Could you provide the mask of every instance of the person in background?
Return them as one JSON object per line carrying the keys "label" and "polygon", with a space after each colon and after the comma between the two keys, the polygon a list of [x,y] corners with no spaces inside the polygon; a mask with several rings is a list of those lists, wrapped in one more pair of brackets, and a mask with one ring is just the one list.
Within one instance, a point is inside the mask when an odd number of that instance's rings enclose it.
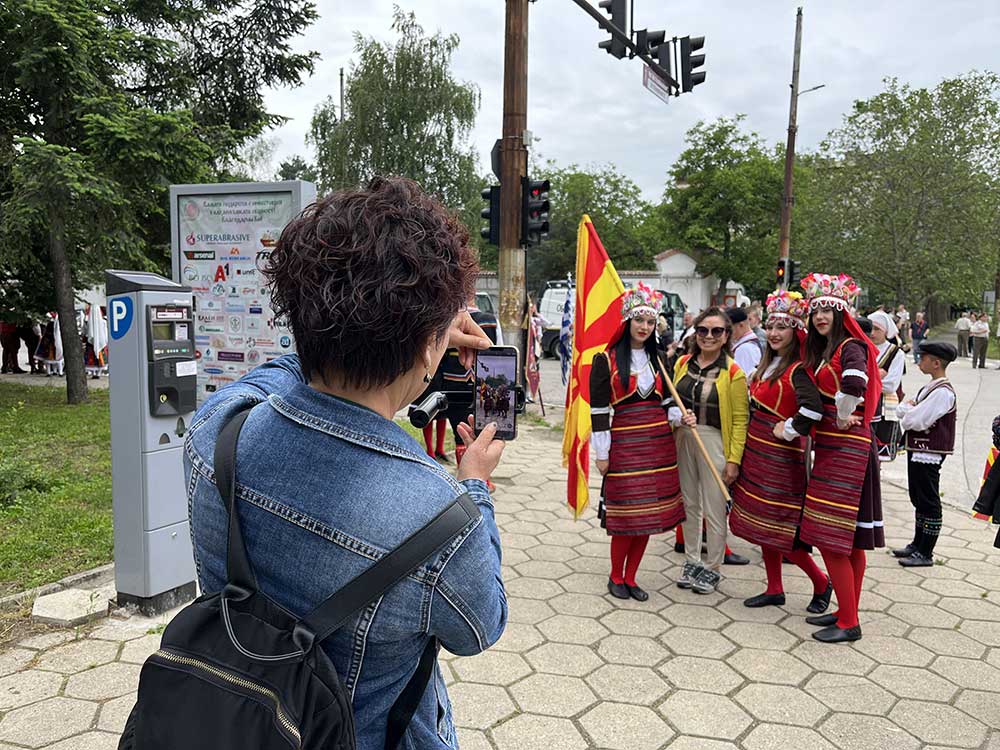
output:
{"label": "person in background", "polygon": [[762,316],[761,307],[755,303],[748,309],[748,322],[751,328],[757,336],[762,353],[767,350],[768,342],[767,334],[762,325]]}
{"label": "person in background", "polygon": [[915,510],[915,535],[913,541],[903,548],[891,550],[903,567],[928,567],[933,565],[933,551],[939,535],[943,518],[940,491],[940,471],[945,458],[954,451],[957,415],[956,394],[946,375],[947,366],[958,357],[958,350],[949,343],[933,341],[924,344],[919,364],[920,370],[931,377],[931,382],[921,388],[916,397],[899,405],[900,423],[906,433],[907,465],[909,496]]}
{"label": "person in background", "polygon": [[[679,358],[675,365],[673,377],[685,411],[681,422],[687,427],[677,434],[678,462],[686,519],[683,523],[686,561],[678,587],[691,589],[700,594],[712,594],[721,579],[720,568],[726,558],[727,502],[701,452],[693,431],[697,431],[716,469],[726,484],[730,485],[737,480],[745,446],[749,418],[748,393],[745,374],[729,353],[732,324],[722,308],[713,307],[703,311],[694,322],[695,331],[688,353]],[[704,519],[706,525],[707,559],[702,563],[699,540]]]}
{"label": "person in background", "polygon": [[672,354],[674,348],[674,336],[669,321],[668,316],[666,312],[659,312],[657,316],[656,329],[656,343],[658,351],[662,354],[667,355]]}
{"label": "person in background", "polygon": [[732,356],[748,378],[752,376],[761,359],[762,349],[759,339],[751,327],[748,314],[746,308],[729,308],[725,311],[732,325]]}
{"label": "person in background", "polygon": [[913,321],[910,325],[910,336],[912,344],[912,354],[914,359],[914,363],[919,363],[919,357],[920,345],[926,337],[929,329],[929,325],[925,320],[924,312],[917,312],[914,317]]}
{"label": "person in background", "polygon": [[21,374],[25,371],[20,368],[18,361],[18,356],[20,345],[20,340],[17,334],[17,328],[14,323],[5,321],[0,321],[0,349],[2,349],[2,364],[0,364],[0,373],[7,374]]}
{"label": "person in background", "polygon": [[687,345],[690,340],[690,337],[694,335],[694,328],[693,324],[694,316],[691,312],[685,312],[682,321],[682,334],[676,341],[676,349],[682,352],[686,350]]}
{"label": "person in background", "polygon": [[[997,460],[1000,455],[1000,414],[992,422],[992,442],[986,460],[980,492],[973,507],[974,517],[988,521],[992,518],[993,524],[1000,524],[1000,464]],[[993,543],[995,547],[1000,548],[1000,528]]]}
{"label": "person in background", "polygon": [[978,368],[983,369],[986,367],[985,363],[986,355],[988,348],[990,328],[987,315],[983,313],[977,316],[974,315],[974,320],[971,325],[970,334],[973,347],[972,363],[973,369]]}
{"label": "person in background", "polygon": [[970,356],[971,350],[970,334],[972,322],[968,311],[963,311],[960,316],[955,322],[954,327],[957,333],[958,347],[959,356],[966,357]]}
{"label": "person in background", "polygon": [[903,303],[899,304],[895,314],[897,326],[900,332],[900,335],[903,340],[903,344],[912,343],[905,340],[910,330],[910,314]]}
{"label": "person in background", "polygon": [[897,337],[898,330],[894,322],[886,312],[877,311],[868,316],[872,326],[872,331],[869,337],[875,345],[878,352],[878,365],[882,380],[882,398],[881,419],[875,423],[874,429],[880,461],[890,461],[895,460],[901,436],[897,413],[899,399],[897,394],[904,373],[905,355],[894,341]]}

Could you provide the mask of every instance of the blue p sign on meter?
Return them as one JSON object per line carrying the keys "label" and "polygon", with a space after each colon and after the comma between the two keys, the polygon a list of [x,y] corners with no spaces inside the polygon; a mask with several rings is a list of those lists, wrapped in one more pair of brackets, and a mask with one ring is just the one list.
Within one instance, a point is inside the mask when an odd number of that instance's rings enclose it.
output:
{"label": "blue p sign on meter", "polygon": [[133,300],[129,297],[119,297],[109,300],[110,334],[112,339],[117,340],[121,338],[128,333],[134,317],[133,310]]}

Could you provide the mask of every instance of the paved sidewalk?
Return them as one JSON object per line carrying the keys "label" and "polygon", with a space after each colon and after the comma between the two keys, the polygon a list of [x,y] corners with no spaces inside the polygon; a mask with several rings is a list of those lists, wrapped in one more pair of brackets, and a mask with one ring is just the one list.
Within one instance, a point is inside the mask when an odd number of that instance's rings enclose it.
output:
{"label": "paved sidewalk", "polygon": [[[752,566],[726,569],[720,593],[702,597],[674,587],[681,560],[672,550],[672,534],[652,540],[640,573],[640,583],[652,593],[648,603],[620,602],[607,596],[608,540],[590,511],[584,521],[573,521],[565,508],[565,472],[560,466],[559,434],[526,424],[497,473],[497,514],[502,530],[511,621],[501,641],[484,655],[468,658],[442,656],[463,750],[581,750],[586,747],[613,750],[779,750],[899,750],[1000,747],[1000,551],[990,546],[995,529],[948,509],[939,547],[941,566],[905,571],[885,552],[871,553],[862,608],[863,639],[855,644],[829,646],[814,642],[803,617],[810,590],[806,577],[785,566],[788,606],[755,611],[743,607],[740,599],[762,591],[763,572],[758,555],[735,544],[754,559]],[[154,622],[135,618],[125,621],[105,620],[88,633],[53,632],[0,652],[0,749],[110,750],[132,704],[141,661],[159,644]],[[906,542],[912,520],[909,503],[898,489],[886,486],[887,529],[892,543]]]}

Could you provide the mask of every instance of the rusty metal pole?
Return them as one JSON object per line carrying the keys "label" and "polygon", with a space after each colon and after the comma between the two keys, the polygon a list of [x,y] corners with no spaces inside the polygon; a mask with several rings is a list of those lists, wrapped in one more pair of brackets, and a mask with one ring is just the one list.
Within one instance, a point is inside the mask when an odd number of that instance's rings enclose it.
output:
{"label": "rusty metal pole", "polygon": [[797,129],[797,101],[799,93],[799,76],[802,30],[802,10],[800,6],[797,12],[789,116],[785,162],[784,184],[779,241],[779,259],[783,260],[789,258],[791,220],[793,203],[793,170],[795,154],[795,141]]}
{"label": "rusty metal pole", "polygon": [[524,330],[522,326],[526,302],[526,262],[525,251],[521,244],[521,180],[527,173],[527,150],[524,141],[527,119],[528,0],[507,0],[506,5],[503,114],[500,154],[501,199],[500,204],[500,239],[498,269],[499,291],[499,320],[505,344],[516,346],[524,357]]}

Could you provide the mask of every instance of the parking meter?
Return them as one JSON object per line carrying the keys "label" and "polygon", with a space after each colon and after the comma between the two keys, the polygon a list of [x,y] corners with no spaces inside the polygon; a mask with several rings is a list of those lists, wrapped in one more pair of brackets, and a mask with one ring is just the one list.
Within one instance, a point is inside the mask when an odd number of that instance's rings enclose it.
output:
{"label": "parking meter", "polygon": [[195,357],[192,289],[152,273],[110,270],[105,273],[109,330],[109,360],[115,571],[118,605],[134,604],[146,615],[156,614],[196,596],[195,574],[187,514],[187,501],[182,462],[183,439],[196,405],[197,366]]}

